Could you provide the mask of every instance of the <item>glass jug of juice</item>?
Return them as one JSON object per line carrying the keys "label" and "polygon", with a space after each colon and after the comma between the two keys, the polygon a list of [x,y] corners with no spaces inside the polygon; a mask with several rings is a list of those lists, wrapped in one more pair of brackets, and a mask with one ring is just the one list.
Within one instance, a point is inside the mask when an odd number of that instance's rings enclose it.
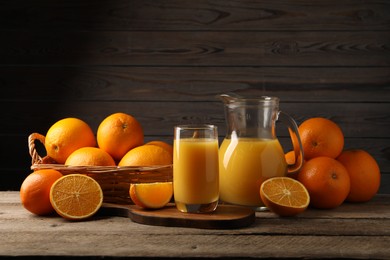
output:
{"label": "glass jug of juice", "polygon": [[[269,178],[279,176],[285,176],[299,171],[303,163],[303,151],[296,123],[289,115],[279,110],[279,98],[262,96],[258,98],[246,98],[235,95],[221,94],[221,98],[224,104],[225,116],[226,124],[227,128],[226,135],[220,147],[219,156],[220,200],[224,202],[239,205],[255,207],[260,207],[264,206],[260,197],[260,187],[263,181]],[[285,158],[284,151],[276,136],[275,126],[278,119],[284,122],[288,127],[295,154],[295,165],[287,165]]]}

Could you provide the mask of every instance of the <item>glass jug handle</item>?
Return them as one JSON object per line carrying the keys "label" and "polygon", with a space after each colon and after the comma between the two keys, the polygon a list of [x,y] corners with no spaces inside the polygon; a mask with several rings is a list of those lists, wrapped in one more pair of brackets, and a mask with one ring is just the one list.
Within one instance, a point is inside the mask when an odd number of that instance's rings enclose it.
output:
{"label": "glass jug handle", "polygon": [[287,114],[282,111],[279,111],[278,118],[286,124],[287,124],[289,132],[293,147],[295,158],[295,163],[291,165],[288,165],[287,172],[287,174],[293,174],[298,172],[301,168],[303,164],[304,155],[303,153],[303,149],[301,141],[298,130],[298,127],[295,121],[291,116]]}

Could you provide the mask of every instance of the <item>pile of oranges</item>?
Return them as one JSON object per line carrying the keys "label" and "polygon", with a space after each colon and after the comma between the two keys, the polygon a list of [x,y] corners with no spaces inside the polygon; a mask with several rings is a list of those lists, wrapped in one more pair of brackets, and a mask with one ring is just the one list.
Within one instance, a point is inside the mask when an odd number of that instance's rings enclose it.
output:
{"label": "pile of oranges", "polygon": [[[344,149],[344,135],[340,127],[330,119],[319,117],[314,117],[306,120],[297,128],[301,139],[304,158],[294,151],[287,152],[285,156],[287,164],[295,165],[296,161],[303,161],[302,167],[298,172],[286,177],[274,177],[263,182],[260,188],[260,195],[264,204],[273,212],[281,216],[292,216],[301,213],[309,206],[322,209],[334,209],[346,201],[351,202],[366,202],[372,199],[379,189],[380,183],[380,170],[376,161],[367,151],[360,149]],[[299,142],[294,135],[293,142]]]}
{"label": "pile of oranges", "polygon": [[172,155],[172,145],[158,140],[144,144],[144,133],[141,124],[131,115],[124,113],[114,113],[103,119],[99,125],[96,133],[96,137],[90,126],[82,120],[77,118],[66,118],[58,121],[50,127],[45,137],[45,146],[48,156],[53,159],[58,163],[73,166],[111,166],[115,165],[124,166],[139,166],[162,165],[172,164],[173,159]]}
{"label": "pile of oranges", "polygon": [[[104,118],[99,125],[96,134],[86,122],[78,118],[65,118],[56,122],[48,129],[44,143],[48,158],[59,164],[71,166],[147,166],[168,165],[173,163],[173,148],[171,144],[158,140],[144,143],[144,133],[141,124],[131,115],[124,113],[115,113]],[[51,169],[49,170],[37,170],[26,177],[21,186],[20,193],[21,201],[24,207],[31,212],[38,215],[46,215],[55,212],[68,219],[82,219],[90,216],[101,206],[103,193],[95,180],[85,175],[73,174],[64,176],[58,171]],[[83,206],[79,212],[75,212],[71,209],[64,209],[62,200],[73,197],[78,201],[67,200],[67,204],[80,203],[80,194],[85,194],[88,198],[89,203]],[[173,193],[169,187],[166,193]],[[155,186],[167,186],[167,183]],[[76,186],[81,182],[84,186]],[[142,184],[137,189],[142,190]],[[167,194],[166,198],[173,195]],[[85,193],[79,192],[85,189]],[[134,200],[138,200],[133,196]]]}
{"label": "pile of oranges", "polygon": [[[344,201],[355,202],[365,202],[371,199],[378,191],[380,184],[380,172],[378,164],[375,160],[367,151],[360,149],[352,149],[348,150],[344,149],[344,136],[340,127],[332,120],[320,117],[314,117],[308,119],[299,125],[298,129],[302,143],[304,155],[304,160],[302,168],[294,178],[303,184],[306,188],[310,196],[310,205],[317,208],[329,209],[339,207]],[[286,160],[289,164],[293,163],[293,151],[286,154]]]}

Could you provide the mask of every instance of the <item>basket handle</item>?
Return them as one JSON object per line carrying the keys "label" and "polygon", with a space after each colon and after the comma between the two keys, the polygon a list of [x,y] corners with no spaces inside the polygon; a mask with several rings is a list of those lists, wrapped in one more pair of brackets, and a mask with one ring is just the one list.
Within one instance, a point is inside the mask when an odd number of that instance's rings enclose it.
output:
{"label": "basket handle", "polygon": [[32,159],[31,163],[32,165],[42,163],[43,159],[38,153],[36,150],[35,145],[35,140],[39,140],[44,146],[45,142],[45,136],[42,135],[38,133],[33,133],[29,135],[28,140],[29,149],[29,153]]}

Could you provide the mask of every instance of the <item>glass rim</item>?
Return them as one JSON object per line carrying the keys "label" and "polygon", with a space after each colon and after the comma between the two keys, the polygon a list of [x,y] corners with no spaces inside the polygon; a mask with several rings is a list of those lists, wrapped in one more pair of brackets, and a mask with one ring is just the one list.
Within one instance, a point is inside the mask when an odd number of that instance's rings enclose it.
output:
{"label": "glass rim", "polygon": [[217,126],[213,124],[201,124],[195,123],[197,124],[183,124],[174,126],[175,129],[192,130],[197,129],[195,130],[210,129],[217,129]]}
{"label": "glass rim", "polygon": [[270,96],[266,95],[258,96],[240,96],[236,95],[222,94],[220,96],[225,104],[244,103],[277,103],[277,105],[280,101],[280,98],[276,96]]}
{"label": "glass rim", "polygon": [[280,101],[279,97],[273,96],[262,96],[260,97],[241,98],[237,98],[231,101],[231,103],[240,102],[246,102],[261,103],[265,103],[278,102]]}

